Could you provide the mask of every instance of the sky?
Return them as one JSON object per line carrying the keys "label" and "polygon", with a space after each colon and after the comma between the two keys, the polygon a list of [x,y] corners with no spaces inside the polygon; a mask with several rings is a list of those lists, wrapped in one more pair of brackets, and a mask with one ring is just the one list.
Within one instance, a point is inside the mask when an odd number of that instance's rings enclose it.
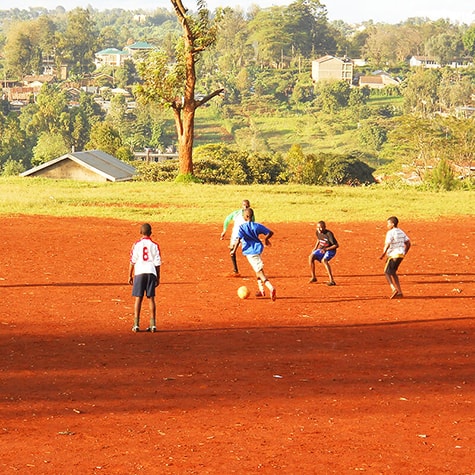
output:
{"label": "sky", "polygon": [[[371,20],[375,22],[381,22],[395,24],[413,17],[426,17],[432,20],[436,20],[442,18],[461,23],[472,24],[475,20],[475,3],[470,0],[404,0],[392,1],[370,0],[320,0],[327,7],[329,21],[340,20],[350,23],[359,23]],[[171,8],[170,0],[144,0],[132,3],[128,0],[10,0],[7,5],[0,7],[1,10],[13,8],[25,9],[29,7],[39,6],[52,9],[62,5],[67,11],[77,7],[85,8],[91,6],[95,9],[101,10],[113,8],[121,8],[125,10],[130,10],[137,8],[148,10],[153,10],[157,8]],[[289,5],[293,0],[242,0],[238,2],[234,0],[207,0],[208,9],[213,10],[219,6],[228,6],[235,7],[239,5],[245,11],[252,3],[264,8],[274,5]],[[194,9],[196,4],[195,0],[183,0],[183,4],[190,9]]]}

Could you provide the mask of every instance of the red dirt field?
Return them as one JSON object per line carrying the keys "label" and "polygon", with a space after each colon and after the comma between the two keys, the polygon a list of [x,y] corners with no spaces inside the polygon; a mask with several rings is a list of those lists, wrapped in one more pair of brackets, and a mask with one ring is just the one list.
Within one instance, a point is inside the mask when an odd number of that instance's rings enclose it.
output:
{"label": "red dirt field", "polygon": [[[254,295],[256,284],[246,259],[238,255],[242,278],[227,277],[231,267],[226,241],[220,241],[221,222],[215,225],[151,223],[163,254],[162,281],[157,293],[159,333],[132,333],[133,305],[127,274],[130,245],[139,237],[139,224],[115,220],[32,217],[2,218],[2,245],[0,334],[1,378],[0,473],[5,474],[315,474],[475,474],[475,304],[475,229],[472,218],[433,222],[400,222],[414,246],[399,270],[405,298],[390,301],[380,256],[387,223],[327,223],[341,244],[333,265],[337,287],[326,287],[323,266],[317,264],[319,283],[308,284],[307,256],[314,242],[315,223],[267,224],[276,233],[263,256],[267,275],[277,288],[277,300],[237,299],[237,287],[247,285]],[[141,327],[148,327],[148,307],[144,304]]]}

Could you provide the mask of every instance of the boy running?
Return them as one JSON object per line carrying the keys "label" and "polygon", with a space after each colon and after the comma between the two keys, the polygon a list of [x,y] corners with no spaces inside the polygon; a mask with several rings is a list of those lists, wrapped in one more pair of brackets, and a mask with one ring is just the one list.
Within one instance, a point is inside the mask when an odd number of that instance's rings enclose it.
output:
{"label": "boy running", "polygon": [[[244,210],[250,208],[250,200],[242,200],[242,208],[234,211],[227,216],[224,221],[223,225],[223,229],[220,237],[222,241],[226,234],[227,229],[231,221],[233,222],[233,226],[230,241],[229,248],[233,249],[236,242],[237,238],[238,231],[241,225],[245,222],[243,215]],[[231,258],[233,266],[233,270],[234,276],[239,276],[239,274],[236,257],[235,253],[231,253]]]}
{"label": "boy running", "polygon": [[[276,290],[265,275],[263,269],[264,266],[261,255],[265,246],[271,246],[270,239],[273,235],[273,231],[261,224],[253,221],[254,217],[254,211],[250,208],[246,208],[243,213],[245,223],[241,225],[237,234],[237,240],[231,250],[231,257],[235,252],[242,241],[242,253],[245,255],[256,274],[259,291],[255,295],[261,297],[265,296],[265,286],[270,292],[271,301],[276,301]],[[264,246],[259,238],[260,235],[264,235]]]}

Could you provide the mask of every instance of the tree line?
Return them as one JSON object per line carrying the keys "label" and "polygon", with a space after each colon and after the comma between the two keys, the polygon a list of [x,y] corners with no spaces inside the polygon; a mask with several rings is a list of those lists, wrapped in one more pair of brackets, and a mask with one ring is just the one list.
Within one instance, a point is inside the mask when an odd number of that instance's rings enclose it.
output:
{"label": "tree line", "polygon": [[[366,22],[361,25],[349,25],[339,21],[329,23],[325,5],[317,1],[298,0],[287,6],[265,8],[253,7],[247,12],[230,7],[209,12],[201,5],[208,31],[213,30],[214,37],[200,53],[196,66],[196,91],[205,96],[211,91],[224,91],[224,96],[212,104],[216,112],[232,130],[252,130],[252,114],[313,114],[317,125],[320,115],[346,114],[351,116],[349,127],[357,127],[363,147],[356,155],[365,165],[376,159],[391,162],[395,149],[390,139],[399,128],[398,118],[411,114],[410,120],[419,117],[438,122],[440,114],[452,114],[457,107],[469,105],[474,83],[474,68],[410,71],[406,60],[413,55],[430,55],[443,65],[455,59],[469,59],[475,52],[475,26],[416,18],[394,25]],[[57,68],[67,64],[69,72],[68,84],[74,84],[94,71],[94,53],[108,47],[120,48],[133,41],[146,41],[156,46],[166,67],[183,47],[181,27],[173,11],[158,9],[152,12],[111,9],[103,12],[79,8],[68,12],[60,7],[52,11],[40,8],[25,10],[14,9],[0,12],[1,75],[4,79],[19,78],[27,74],[38,74],[45,59],[52,58]],[[7,173],[46,161],[71,149],[100,148],[125,160],[132,160],[132,150],[146,146],[163,147],[173,140],[167,131],[165,115],[150,103],[140,102],[132,112],[123,97],[113,97],[106,114],[88,94],[82,94],[76,107],[71,108],[64,87],[59,83],[45,86],[36,101],[23,108],[20,114],[11,113],[4,99],[0,116],[0,162]],[[386,89],[385,93],[404,97],[402,109],[368,107],[369,91],[351,87],[346,82],[313,85],[310,75],[310,61],[325,54],[366,59],[367,65],[358,72],[364,74],[380,68],[400,77],[401,87]],[[274,163],[283,163],[282,171],[268,174],[273,180],[336,181],[321,171],[332,161],[329,157],[314,157],[304,153],[299,166],[291,167],[292,157],[275,158]],[[129,60],[120,68],[103,68],[115,82],[104,85],[128,87],[134,93],[136,84],[143,84],[145,71]],[[247,181],[265,180],[266,173],[250,174],[257,166],[245,166]],[[433,134],[439,135],[439,128],[446,131],[455,129],[453,125],[430,128]],[[273,154],[261,140],[259,153]],[[196,28],[204,20],[199,11],[196,16]],[[350,164],[356,157],[351,154],[343,158]],[[465,147],[473,132],[469,128]],[[211,181],[212,167],[207,172]]]}

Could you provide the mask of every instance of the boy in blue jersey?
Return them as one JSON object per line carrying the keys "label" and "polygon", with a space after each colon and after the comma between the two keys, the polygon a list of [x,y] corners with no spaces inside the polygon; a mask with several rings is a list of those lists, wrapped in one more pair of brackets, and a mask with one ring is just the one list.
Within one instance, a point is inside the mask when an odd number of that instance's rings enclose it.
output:
{"label": "boy in blue jersey", "polygon": [[[269,290],[272,301],[276,301],[276,290],[265,275],[263,269],[264,265],[261,256],[264,246],[271,246],[270,239],[274,233],[262,224],[254,222],[254,213],[252,208],[248,208],[243,211],[243,215],[245,222],[240,227],[237,234],[237,240],[231,250],[231,255],[234,255],[240,243],[242,243],[242,253],[245,255],[256,274],[259,291],[255,295],[261,297],[265,296],[265,287]],[[258,236],[264,235],[264,245]]]}

